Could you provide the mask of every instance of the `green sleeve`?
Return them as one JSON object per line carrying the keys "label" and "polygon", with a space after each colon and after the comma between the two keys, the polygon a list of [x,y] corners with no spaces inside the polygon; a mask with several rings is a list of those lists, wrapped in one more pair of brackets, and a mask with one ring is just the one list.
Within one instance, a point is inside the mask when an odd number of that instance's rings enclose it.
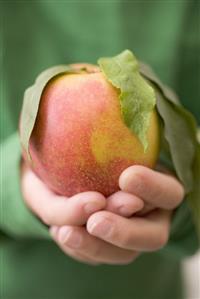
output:
{"label": "green sleeve", "polygon": [[187,198],[185,198],[183,202],[175,211],[173,215],[172,220],[170,236],[169,241],[166,247],[161,250],[161,253],[175,258],[176,259],[181,259],[186,256],[192,255],[196,252],[199,247],[199,242],[196,227],[193,221],[193,218],[191,210],[188,204]]}
{"label": "green sleeve", "polygon": [[17,133],[14,133],[1,144],[1,159],[2,163],[1,168],[1,205],[0,226],[0,230],[5,234],[14,237],[25,237],[32,238],[30,237],[45,238],[49,238],[48,230],[44,224],[35,216],[32,213],[26,206],[23,200],[20,187],[20,168],[19,166],[21,157],[21,153],[19,139]]}
{"label": "green sleeve", "polygon": [[[185,256],[194,254],[199,247],[200,236],[199,235],[199,228],[200,206],[200,202],[195,199],[200,199],[199,168],[200,170],[200,143],[197,146],[197,154],[194,163],[194,183],[193,190],[190,194],[186,196],[182,204],[174,211],[172,219],[171,232],[168,244],[161,252],[171,255],[178,258],[181,258]],[[195,218],[197,221],[196,223]],[[193,214],[196,213],[196,215]]]}

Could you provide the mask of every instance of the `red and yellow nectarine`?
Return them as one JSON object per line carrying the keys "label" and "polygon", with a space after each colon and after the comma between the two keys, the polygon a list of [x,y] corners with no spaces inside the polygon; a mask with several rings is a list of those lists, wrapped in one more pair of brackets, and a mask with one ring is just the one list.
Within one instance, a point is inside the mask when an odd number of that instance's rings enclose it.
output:
{"label": "red and yellow nectarine", "polygon": [[[157,159],[159,150],[159,127],[157,114],[155,110],[152,112],[149,129],[147,134],[148,138],[148,147],[145,153],[143,147],[139,140],[124,123],[120,107],[119,94],[119,90],[114,87],[105,78],[103,74],[98,68],[91,65],[85,65],[85,70],[78,74],[63,74],[51,80],[43,91],[35,124],[30,141],[30,153],[32,158],[34,170],[49,187],[57,193],[63,195],[70,196],[76,193],[91,190],[98,191],[107,196],[118,190],[118,179],[122,171],[130,165],[138,164],[153,167]],[[79,69],[84,65],[75,65],[74,68]]]}

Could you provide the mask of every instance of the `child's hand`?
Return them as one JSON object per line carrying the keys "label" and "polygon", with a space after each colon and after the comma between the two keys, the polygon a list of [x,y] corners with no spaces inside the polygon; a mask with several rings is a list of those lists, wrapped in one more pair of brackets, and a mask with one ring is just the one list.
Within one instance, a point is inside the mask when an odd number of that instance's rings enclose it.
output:
{"label": "child's hand", "polygon": [[[172,176],[160,173],[141,166],[132,166],[125,170],[120,176],[119,183],[121,190],[128,192],[135,198],[143,199],[148,206],[154,207],[152,211],[143,217],[134,216],[130,218],[125,218],[109,211],[99,211],[90,216],[87,222],[87,230],[83,227],[78,227],[64,226],[60,228],[54,226],[51,230],[52,235],[54,239],[63,251],[67,254],[80,261],[92,264],[97,264],[101,263],[108,264],[126,264],[131,262],[137,257],[140,252],[151,251],[155,251],[166,245],[169,236],[172,211],[175,208],[182,202],[184,195],[184,191],[182,185]],[[118,192],[112,195],[112,205],[115,201],[121,204],[123,203],[123,196],[120,201]]]}
{"label": "child's hand", "polygon": [[68,225],[85,225],[90,215],[94,213],[105,208],[106,204],[105,197],[101,194],[97,192],[86,192],[80,193],[69,198],[62,196],[57,195],[48,189],[45,185],[30,169],[23,165],[22,166],[22,172],[21,183],[22,193],[25,201],[28,207],[45,223],[50,226],[55,225],[59,226]]}
{"label": "child's hand", "polygon": [[[90,215],[100,210],[105,209],[108,202],[102,194],[98,192],[91,192],[93,191],[79,193],[69,198],[57,195],[47,188],[45,184],[27,167],[23,163],[22,168],[22,176],[21,180],[22,192],[25,201],[28,207],[45,223],[50,226],[54,225],[58,226],[69,225],[73,225],[78,226],[85,225]],[[110,197],[108,208],[111,211],[126,216],[134,213],[142,209],[143,205],[143,201],[132,195],[121,191],[121,192],[116,193],[114,197]],[[121,201],[123,198],[123,204]],[[123,207],[123,206],[125,206],[125,211]]]}

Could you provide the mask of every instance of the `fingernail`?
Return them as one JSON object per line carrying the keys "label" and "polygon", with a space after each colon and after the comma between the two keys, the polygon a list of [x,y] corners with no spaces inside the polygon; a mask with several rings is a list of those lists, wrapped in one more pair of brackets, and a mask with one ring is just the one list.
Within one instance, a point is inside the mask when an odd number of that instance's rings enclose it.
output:
{"label": "fingernail", "polygon": [[91,214],[99,210],[101,207],[99,204],[100,203],[89,203],[85,205],[84,208],[84,209],[87,214]]}
{"label": "fingernail", "polygon": [[121,206],[120,208],[119,206],[119,211],[120,215],[127,216],[129,216],[133,214],[133,212],[130,207],[126,206]]}
{"label": "fingernail", "polygon": [[80,233],[73,229],[68,227],[61,227],[59,231],[59,241],[64,244],[69,246],[70,247],[75,248],[79,248],[82,242],[82,237]]}
{"label": "fingernail", "polygon": [[120,215],[128,217],[139,211],[143,209],[144,204],[141,200],[139,201],[138,199],[138,201],[132,204],[133,205],[129,204],[119,206],[118,210],[120,214]]}
{"label": "fingernail", "polygon": [[103,237],[109,237],[111,234],[114,228],[112,222],[106,219],[100,219],[102,220],[98,220],[91,223],[89,223],[88,227],[88,231],[96,236]]}

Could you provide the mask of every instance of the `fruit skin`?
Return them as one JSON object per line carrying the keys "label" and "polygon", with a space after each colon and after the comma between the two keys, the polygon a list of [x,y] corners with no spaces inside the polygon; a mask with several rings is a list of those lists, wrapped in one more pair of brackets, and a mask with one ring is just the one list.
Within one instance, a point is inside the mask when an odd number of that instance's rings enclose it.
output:
{"label": "fruit skin", "polygon": [[71,196],[77,193],[90,190],[98,191],[107,196],[118,190],[118,179],[122,171],[129,166],[137,164],[152,167],[155,165],[158,156],[159,148],[159,128],[158,119],[156,111],[152,112],[148,136],[149,147],[145,153],[142,145],[138,139],[125,124],[120,110],[119,91],[110,84],[96,66],[80,64],[78,64],[73,67],[79,69],[85,66],[85,70],[78,74],[64,74],[52,79],[48,84],[43,92],[35,125],[30,140],[30,152],[33,162],[32,166],[34,170],[43,181],[56,193],[67,196]]}

